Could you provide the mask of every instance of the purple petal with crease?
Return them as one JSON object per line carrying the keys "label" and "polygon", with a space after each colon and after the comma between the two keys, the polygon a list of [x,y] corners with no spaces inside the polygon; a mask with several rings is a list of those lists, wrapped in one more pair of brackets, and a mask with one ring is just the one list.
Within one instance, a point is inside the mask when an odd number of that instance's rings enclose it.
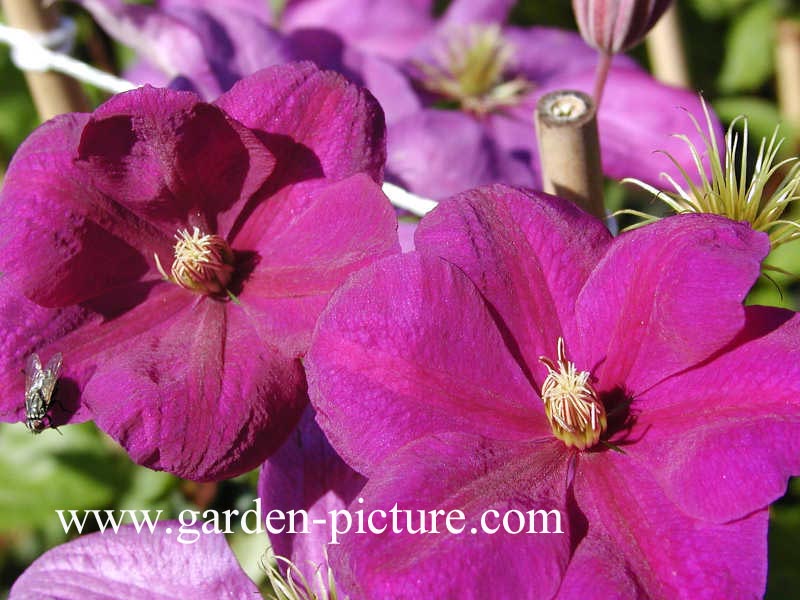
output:
{"label": "purple petal with crease", "polygon": [[[800,335],[800,318],[793,316],[789,321],[765,335],[736,348],[700,367],[672,378],[649,391],[642,399],[648,408],[639,416],[639,425],[648,431],[635,449],[636,459],[658,480],[673,501],[695,517],[716,522],[723,522],[743,517],[785,494],[787,478],[800,472],[800,351],[796,345]],[[746,485],[754,473],[758,474],[759,485]],[[776,309],[757,307],[764,311],[784,313]]]}
{"label": "purple petal with crease", "polygon": [[346,81],[342,76],[329,71],[321,71],[311,63],[297,63],[265,69],[241,81],[215,103],[228,114],[247,127],[256,131],[279,161],[297,162],[281,174],[283,186],[295,180],[323,176],[336,181],[362,171],[370,175],[377,181],[381,182],[385,157],[385,124],[381,108],[369,92]]}
{"label": "purple petal with crease", "polygon": [[[575,498],[590,524],[585,541],[608,540],[625,566],[624,572],[633,574],[643,597],[696,598],[704,596],[713,590],[712,597],[731,598],[753,598],[763,596],[766,580],[767,562],[753,557],[766,557],[768,511],[764,507],[736,521],[722,524],[693,519],[685,514],[666,497],[656,481],[643,469],[633,467],[630,457],[611,451],[604,456],[586,455],[581,456],[575,483]],[[589,589],[587,579],[580,569],[589,566],[592,555],[597,560],[596,549],[591,548],[585,553],[578,546],[574,571],[571,564],[562,586],[564,598],[572,598]],[[604,579],[600,570],[600,586],[608,586]],[[612,562],[600,555],[600,564]]]}
{"label": "purple petal with crease", "polygon": [[[361,495],[365,501],[351,504],[350,511],[363,510],[365,515],[374,515],[373,524],[377,530],[386,525],[384,533],[346,534],[339,545],[329,545],[332,566],[340,587],[356,598],[461,598],[472,600],[487,598],[545,599],[554,595],[569,561],[571,528],[565,503],[568,466],[568,454],[557,450],[554,442],[531,444],[492,441],[456,433],[434,435],[407,446],[381,464],[380,474],[368,482]],[[527,521],[527,511],[558,511],[559,519],[548,515],[547,534],[542,517],[533,522],[538,534],[507,535],[501,530],[486,534],[481,528],[481,516],[490,509],[503,516],[507,511],[522,511]],[[409,519],[401,512],[397,521],[403,533],[395,533],[391,508],[412,512],[411,527],[418,531],[421,525],[418,511],[426,511],[425,534],[409,534]],[[461,510],[465,520],[451,519],[451,528],[463,527],[462,534],[448,532],[446,515],[453,510]],[[500,519],[489,513],[486,525],[500,528]],[[439,511],[435,534],[431,511]]]}
{"label": "purple petal with crease", "polygon": [[573,204],[546,194],[525,191],[500,185],[465,193],[443,202],[422,221],[415,236],[416,247],[421,253],[442,257],[462,270],[479,288],[514,341],[519,357],[540,384],[547,372],[537,359],[541,356],[554,356],[557,337],[565,336],[569,348],[580,334],[575,327],[575,298],[610,244],[611,236],[601,221],[576,208]]}
{"label": "purple petal with crease", "polygon": [[[360,271],[339,289],[320,318],[306,363],[310,395],[318,411],[318,423],[347,463],[369,478],[379,463],[406,443],[425,435],[451,431],[471,432],[501,439],[535,439],[549,432],[539,398],[510,353],[479,292],[462,272],[441,259],[412,253],[385,259]],[[443,353],[437,350],[445,339],[454,352]],[[379,334],[365,334],[365,329],[375,329]],[[342,402],[327,402],[331,398],[339,398]]]}
{"label": "purple petal with crease", "polygon": [[402,59],[434,28],[432,13],[432,0],[344,0],[289,0],[280,24],[281,28],[287,31],[310,27],[331,29],[348,42],[367,52],[394,59]]}
{"label": "purple petal with crease", "polygon": [[744,224],[713,215],[678,215],[621,236],[596,268],[578,297],[575,313],[581,340],[581,363],[590,366],[598,380],[598,391],[607,391],[621,386],[631,398],[666,378],[711,357],[733,341],[745,322],[743,300],[760,273],[761,262],[769,250],[768,237]]}

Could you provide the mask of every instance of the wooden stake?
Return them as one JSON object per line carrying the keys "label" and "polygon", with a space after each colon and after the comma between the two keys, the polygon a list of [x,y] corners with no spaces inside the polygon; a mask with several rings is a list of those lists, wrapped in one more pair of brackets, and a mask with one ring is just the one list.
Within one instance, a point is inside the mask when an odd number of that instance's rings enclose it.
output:
{"label": "wooden stake", "polygon": [[672,3],[646,38],[647,49],[653,74],[659,80],[667,84],[686,88],[690,87],[690,77],[685,54],[677,3]]}
{"label": "wooden stake", "polygon": [[[35,105],[41,120],[44,121],[62,113],[89,110],[89,103],[78,82],[59,73],[50,72],[26,71],[24,74]],[[45,7],[40,0],[2,0],[2,6],[7,21],[10,26],[26,30],[32,33],[44,33],[57,27],[58,15],[53,6]]]}
{"label": "wooden stake", "polygon": [[781,115],[792,128],[792,133],[796,141],[800,130],[800,22],[784,18],[777,23],[776,70],[777,97]]}
{"label": "wooden stake", "polygon": [[538,100],[536,114],[536,124],[544,191],[571,200],[588,212],[602,219],[606,217],[603,196],[603,180],[595,105],[589,95],[576,91],[558,91],[547,94]]}

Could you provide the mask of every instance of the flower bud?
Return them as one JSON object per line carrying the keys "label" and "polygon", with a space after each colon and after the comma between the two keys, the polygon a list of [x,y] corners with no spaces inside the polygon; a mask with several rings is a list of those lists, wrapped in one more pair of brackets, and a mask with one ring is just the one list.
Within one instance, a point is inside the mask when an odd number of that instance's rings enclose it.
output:
{"label": "flower bud", "polygon": [[623,52],[639,43],[671,4],[673,0],[572,0],[573,10],[581,35],[588,44],[607,54],[614,54]]}

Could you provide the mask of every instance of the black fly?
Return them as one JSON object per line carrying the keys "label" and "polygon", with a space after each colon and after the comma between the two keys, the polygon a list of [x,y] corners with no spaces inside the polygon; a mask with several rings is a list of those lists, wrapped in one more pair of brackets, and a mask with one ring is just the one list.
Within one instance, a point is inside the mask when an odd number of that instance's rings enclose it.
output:
{"label": "black fly", "polygon": [[61,353],[54,354],[47,363],[46,367],[42,368],[39,356],[35,353],[29,356],[26,362],[25,371],[26,384],[25,393],[26,427],[34,434],[40,433],[49,426],[49,419],[47,413],[53,401],[53,395],[57,381],[61,371],[63,358]]}

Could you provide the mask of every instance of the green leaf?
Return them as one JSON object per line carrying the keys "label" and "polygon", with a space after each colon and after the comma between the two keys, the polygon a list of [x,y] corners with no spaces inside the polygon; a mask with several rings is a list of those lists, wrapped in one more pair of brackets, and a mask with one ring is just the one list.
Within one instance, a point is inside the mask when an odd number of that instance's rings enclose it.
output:
{"label": "green leaf", "polygon": [[750,0],[692,0],[692,4],[695,10],[702,16],[709,19],[718,19],[731,16],[741,9]]}
{"label": "green leaf", "polygon": [[60,428],[62,435],[52,429],[34,436],[20,423],[16,424],[0,424],[0,478],[3,482],[0,492],[0,533],[18,532],[22,529],[47,528],[58,522],[55,509],[103,508],[113,500],[115,486],[118,482],[112,450],[105,443],[92,424],[73,425]]}
{"label": "green leaf", "polygon": [[778,15],[778,8],[772,0],[764,0],[753,5],[739,14],[735,19],[726,39],[726,53],[721,72],[718,79],[718,84],[721,90],[726,93],[755,90],[767,82],[774,70],[774,44],[775,34],[774,22]]}

